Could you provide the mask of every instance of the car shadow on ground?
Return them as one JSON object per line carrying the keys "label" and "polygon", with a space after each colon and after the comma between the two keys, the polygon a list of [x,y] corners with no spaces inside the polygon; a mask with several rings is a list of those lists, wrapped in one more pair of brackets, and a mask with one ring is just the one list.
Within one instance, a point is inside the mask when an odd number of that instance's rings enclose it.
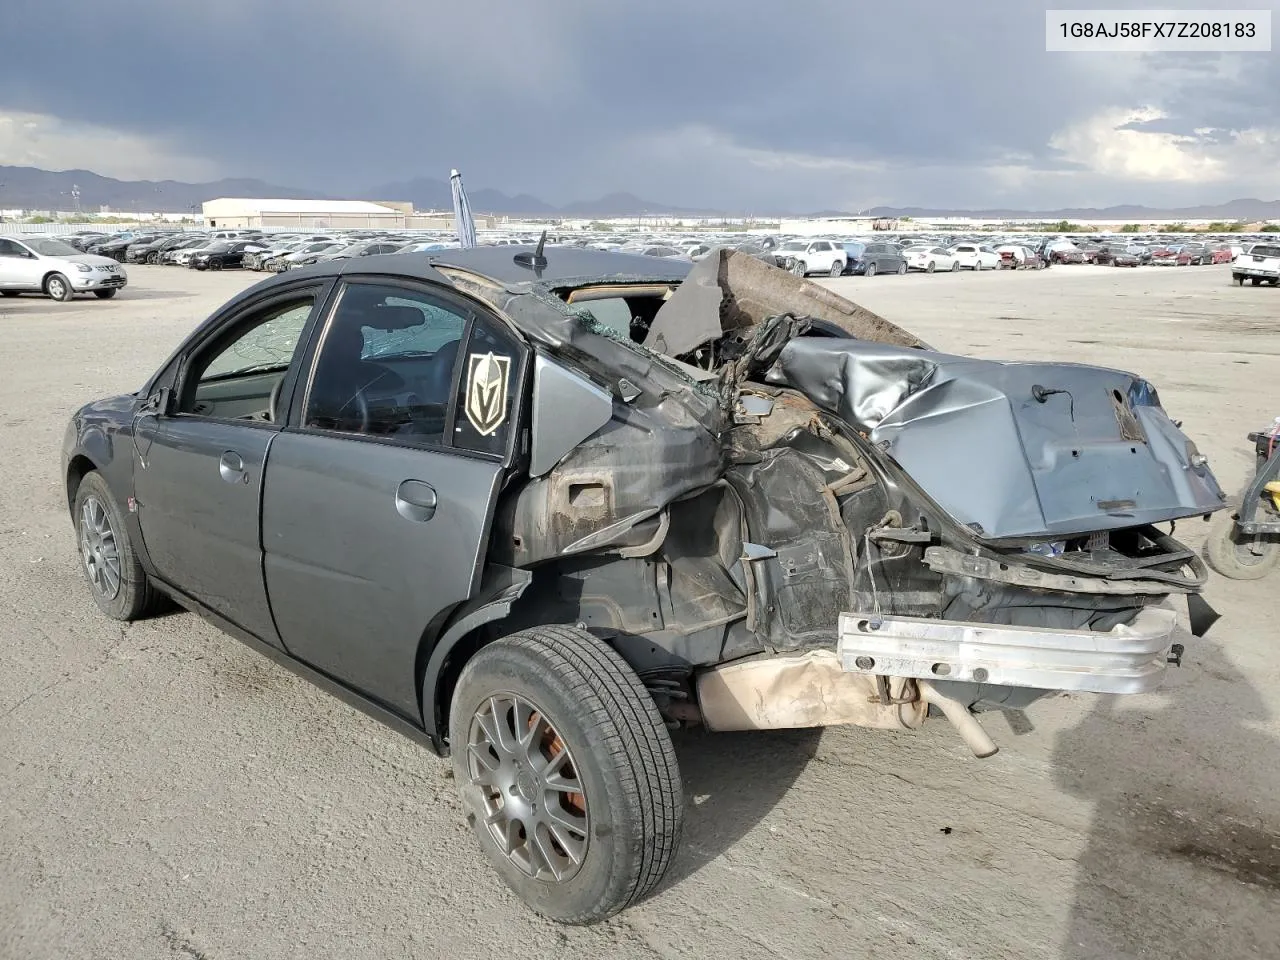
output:
{"label": "car shadow on ground", "polygon": [[1277,956],[1280,942],[1280,824],[1272,814],[1280,781],[1280,751],[1274,738],[1257,727],[1270,719],[1261,697],[1216,643],[1209,639],[1187,638],[1186,674],[1148,710],[1135,710],[1113,697],[1101,697],[1083,722],[1059,736],[1054,751],[1055,778],[1068,792],[1095,804],[1090,835],[1079,860],[1074,899],[1060,957],[1064,960],[1124,960],[1153,957],[1198,960],[1213,956]]}
{"label": "car shadow on ground", "polygon": [[77,295],[73,300],[61,303],[52,300],[42,294],[33,293],[0,299],[0,308],[11,307],[25,311],[31,308],[40,306],[61,311],[78,308],[99,310],[110,309],[107,305],[117,306],[134,301],[162,300],[169,301],[193,298],[195,293],[188,291],[125,288],[115,297],[105,301],[88,294]]}
{"label": "car shadow on ground", "polygon": [[785,797],[816,752],[823,730],[811,728],[731,733],[711,733],[701,729],[680,731],[672,735],[684,784],[685,806],[684,833],[680,851],[661,888],[665,889],[684,880],[729,850],[767,815]]}
{"label": "car shadow on ground", "polygon": [[115,302],[142,300],[174,300],[187,299],[197,295],[191,291],[183,291],[137,288],[124,291],[115,298]]}

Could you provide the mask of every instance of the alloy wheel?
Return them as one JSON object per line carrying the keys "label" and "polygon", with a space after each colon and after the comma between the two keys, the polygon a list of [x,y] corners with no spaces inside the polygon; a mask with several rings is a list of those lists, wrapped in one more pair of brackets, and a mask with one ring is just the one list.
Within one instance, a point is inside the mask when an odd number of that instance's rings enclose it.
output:
{"label": "alloy wheel", "polygon": [[477,708],[471,719],[467,745],[467,765],[472,784],[480,788],[486,826],[498,848],[524,873],[536,879],[564,882],[576,874],[585,858],[589,841],[589,820],[586,794],[570,749],[548,718],[536,705],[516,694],[502,693],[490,697]]}
{"label": "alloy wheel", "polygon": [[87,577],[95,590],[106,600],[114,599],[119,592],[121,584],[121,563],[116,537],[104,506],[96,497],[88,497],[82,505],[79,527],[81,555]]}

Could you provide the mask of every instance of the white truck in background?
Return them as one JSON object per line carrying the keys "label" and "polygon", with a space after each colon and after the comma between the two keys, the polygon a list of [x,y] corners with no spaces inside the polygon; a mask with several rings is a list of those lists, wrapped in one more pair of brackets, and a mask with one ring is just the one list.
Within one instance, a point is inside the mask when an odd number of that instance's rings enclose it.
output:
{"label": "white truck in background", "polygon": [[1274,285],[1280,284],[1280,243],[1263,242],[1254,244],[1236,258],[1232,265],[1232,277],[1236,285],[1243,285],[1246,279],[1255,286],[1265,282]]}

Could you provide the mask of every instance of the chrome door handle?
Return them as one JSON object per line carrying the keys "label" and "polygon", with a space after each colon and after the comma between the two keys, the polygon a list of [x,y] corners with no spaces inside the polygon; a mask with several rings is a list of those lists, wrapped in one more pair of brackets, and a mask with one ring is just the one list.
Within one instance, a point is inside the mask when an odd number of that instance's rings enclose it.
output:
{"label": "chrome door handle", "polygon": [[433,518],[437,505],[436,491],[427,483],[416,480],[405,480],[396,488],[395,507],[403,518],[417,522],[425,522]]}
{"label": "chrome door handle", "polygon": [[229,483],[236,483],[247,482],[248,478],[242,458],[233,451],[227,451],[222,454],[219,461],[219,472],[223,480]]}

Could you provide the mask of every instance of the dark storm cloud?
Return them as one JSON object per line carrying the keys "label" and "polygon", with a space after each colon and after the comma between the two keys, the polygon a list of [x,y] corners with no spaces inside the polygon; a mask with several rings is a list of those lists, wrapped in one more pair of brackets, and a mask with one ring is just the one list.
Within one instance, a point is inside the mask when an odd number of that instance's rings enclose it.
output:
{"label": "dark storm cloud", "polygon": [[470,183],[565,200],[624,189],[674,202],[724,207],[829,205],[845,201],[939,202],[937,190],[953,191],[955,202],[985,203],[1001,194],[985,168],[1013,161],[1045,172],[1080,172],[1081,161],[1048,146],[1054,134],[1109,107],[1162,106],[1176,128],[1227,127],[1276,118],[1274,57],[1226,69],[1214,59],[1088,57],[1044,53],[1044,7],[1024,0],[966,3],[920,0],[876,4],[836,0],[660,2],[621,5],[578,0],[432,2],[428,0],[284,0],[203,4],[118,0],[86,17],[81,5],[48,0],[4,0],[7,35],[27,38],[0,55],[0,108],[44,114],[166,139],[214,162],[221,172],[340,192],[357,192],[387,181],[464,169]]}

